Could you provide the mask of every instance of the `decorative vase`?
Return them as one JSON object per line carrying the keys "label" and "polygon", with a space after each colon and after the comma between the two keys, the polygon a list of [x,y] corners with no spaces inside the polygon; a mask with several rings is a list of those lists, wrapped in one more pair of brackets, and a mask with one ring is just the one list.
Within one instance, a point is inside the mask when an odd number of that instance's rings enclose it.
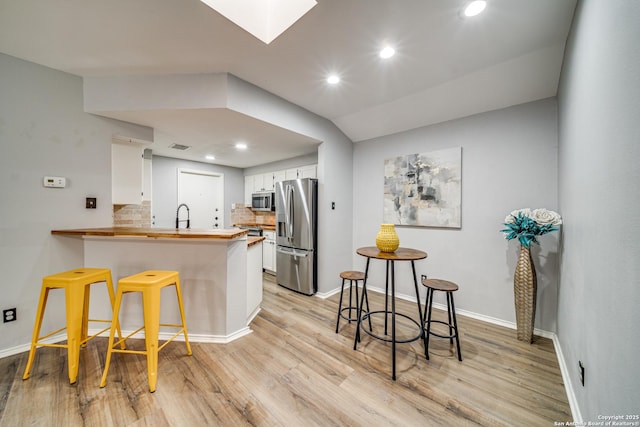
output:
{"label": "decorative vase", "polygon": [[533,341],[533,334],[536,306],[537,288],[537,284],[535,268],[532,260],[529,247],[521,245],[520,251],[514,274],[514,295],[516,316],[517,332],[517,340],[524,341],[530,343]]}
{"label": "decorative vase", "polygon": [[378,249],[382,252],[394,252],[399,246],[399,239],[397,234],[395,230],[394,224],[381,224],[380,229],[376,237],[376,245]]}

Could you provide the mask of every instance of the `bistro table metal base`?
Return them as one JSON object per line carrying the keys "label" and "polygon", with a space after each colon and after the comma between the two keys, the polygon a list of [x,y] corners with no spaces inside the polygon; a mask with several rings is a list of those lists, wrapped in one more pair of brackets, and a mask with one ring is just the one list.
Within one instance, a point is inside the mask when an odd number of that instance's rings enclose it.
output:
{"label": "bistro table metal base", "polygon": [[[422,310],[420,303],[417,278],[414,261],[426,258],[427,254],[423,251],[406,248],[399,248],[394,252],[391,253],[379,251],[376,247],[365,247],[357,249],[357,253],[367,258],[361,301],[359,305],[358,316],[358,323],[354,340],[354,350],[357,350],[357,343],[360,342],[360,328],[375,338],[392,344],[392,379],[396,381],[396,343],[404,343],[416,340],[424,336],[424,332],[422,325],[409,316],[396,312],[395,301],[395,261],[410,261],[413,275],[413,279],[416,297],[419,319],[423,319]],[[371,259],[380,259],[386,261],[385,298],[385,310],[375,311],[371,311],[363,313],[364,308],[363,304],[368,278],[369,265]],[[362,324],[363,319],[367,319],[371,320],[371,314],[377,314],[380,313],[385,313],[385,335],[387,335],[387,317],[391,314],[391,338],[379,336],[373,333],[371,327],[368,331]],[[407,319],[416,324],[419,330],[418,336],[408,340],[398,340],[396,336],[396,316],[400,316]],[[391,299],[391,310],[388,309],[388,302],[389,296]],[[391,292],[389,295],[389,281],[391,284]]]}
{"label": "bistro table metal base", "polygon": [[[379,310],[371,311],[363,314],[361,318],[361,329],[371,336],[379,340],[387,342],[393,342],[385,330],[385,336],[378,335],[374,333],[370,323],[368,328],[364,322],[368,319],[371,320],[372,315],[383,314],[386,316],[393,315],[392,311]],[[416,336],[404,339],[399,339],[396,337],[395,343],[408,343],[423,338],[424,331],[419,322],[418,322],[409,316],[401,313],[395,313],[395,315],[405,318],[414,324],[419,331]]]}

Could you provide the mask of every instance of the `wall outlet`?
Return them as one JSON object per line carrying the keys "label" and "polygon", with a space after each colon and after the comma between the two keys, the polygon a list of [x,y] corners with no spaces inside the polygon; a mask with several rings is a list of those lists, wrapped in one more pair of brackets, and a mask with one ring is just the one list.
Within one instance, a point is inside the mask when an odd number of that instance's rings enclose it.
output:
{"label": "wall outlet", "polygon": [[581,385],[584,386],[585,384],[585,368],[582,362],[580,360],[578,364],[579,366],[579,373]]}
{"label": "wall outlet", "polygon": [[11,309],[7,309],[3,310],[3,323],[11,322],[17,320],[17,309],[15,308],[9,308]]}

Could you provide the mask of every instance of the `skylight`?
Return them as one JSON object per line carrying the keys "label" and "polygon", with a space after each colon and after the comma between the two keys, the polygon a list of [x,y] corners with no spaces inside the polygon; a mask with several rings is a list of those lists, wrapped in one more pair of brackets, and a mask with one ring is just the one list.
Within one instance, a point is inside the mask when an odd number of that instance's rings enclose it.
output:
{"label": "skylight", "polygon": [[314,0],[201,0],[201,1],[257,38],[268,44],[280,35],[318,3]]}

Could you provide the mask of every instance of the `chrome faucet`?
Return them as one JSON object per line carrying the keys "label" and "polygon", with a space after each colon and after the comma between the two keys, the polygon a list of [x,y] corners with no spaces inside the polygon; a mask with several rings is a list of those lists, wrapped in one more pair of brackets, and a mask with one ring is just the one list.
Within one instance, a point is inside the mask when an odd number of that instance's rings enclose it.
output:
{"label": "chrome faucet", "polygon": [[[189,211],[189,207],[184,203],[183,203],[178,206],[176,214],[176,228],[179,228],[179,223],[182,222],[186,221],[186,228],[189,229],[190,227]],[[179,217],[180,208],[185,207],[187,211],[187,219],[185,220],[180,220]]]}

